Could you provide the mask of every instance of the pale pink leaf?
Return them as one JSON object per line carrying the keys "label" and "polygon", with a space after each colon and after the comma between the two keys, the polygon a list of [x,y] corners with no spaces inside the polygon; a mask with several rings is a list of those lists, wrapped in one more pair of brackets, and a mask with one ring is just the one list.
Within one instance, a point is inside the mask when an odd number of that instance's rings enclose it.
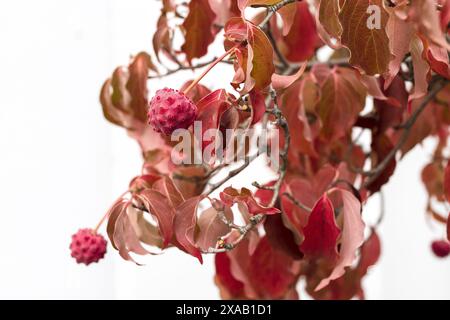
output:
{"label": "pale pink leaf", "polygon": [[330,275],[326,278],[322,280],[316,288],[315,291],[319,291],[328,285],[333,280],[340,278],[345,272],[345,268],[351,266],[356,257],[356,250],[364,243],[364,231],[365,225],[361,217],[361,205],[359,201],[351,192],[341,189],[334,189],[341,193],[343,205],[343,213],[344,217],[343,228],[341,236],[341,245],[339,254],[339,258],[336,265]]}

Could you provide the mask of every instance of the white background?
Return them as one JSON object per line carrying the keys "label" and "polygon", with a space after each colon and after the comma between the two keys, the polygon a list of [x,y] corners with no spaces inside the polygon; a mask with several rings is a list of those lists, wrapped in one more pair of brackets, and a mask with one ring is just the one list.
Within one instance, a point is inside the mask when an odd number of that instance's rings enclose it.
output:
{"label": "white background", "polygon": [[[0,1],[0,218],[0,298],[68,298],[217,299],[218,291],[213,283],[213,257],[206,257],[203,267],[193,258],[174,250],[146,260],[147,266],[139,267],[124,261],[109,246],[107,258],[99,264],[88,267],[75,264],[69,255],[70,235],[80,227],[93,227],[111,203],[126,187],[131,177],[139,172],[140,160],[138,147],[122,130],[109,124],[103,119],[98,99],[101,84],[117,65],[126,64],[130,54],[151,50],[151,39],[161,3],[154,0],[76,0],[50,0],[30,1]],[[423,148],[419,147],[402,162],[390,184],[385,188],[387,213],[380,230],[383,243],[383,257],[364,282],[368,299],[450,298],[450,259],[440,260],[433,257],[429,249],[430,240],[443,235],[442,230],[427,225],[424,213],[426,197],[420,179],[420,171],[430,155],[430,146]],[[375,220],[379,210],[376,196],[363,213],[369,222]],[[167,85],[175,86],[183,81],[175,78],[149,84],[152,91]],[[229,74],[220,71],[208,78],[218,85],[218,77],[226,84]],[[244,179],[251,181],[252,172],[247,172]]]}

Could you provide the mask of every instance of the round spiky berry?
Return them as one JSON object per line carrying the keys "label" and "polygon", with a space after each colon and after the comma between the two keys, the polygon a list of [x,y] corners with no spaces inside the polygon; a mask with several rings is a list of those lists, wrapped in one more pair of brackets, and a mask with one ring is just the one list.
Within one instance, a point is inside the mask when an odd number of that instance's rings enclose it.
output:
{"label": "round spiky berry", "polygon": [[155,131],[160,132],[166,135],[170,135],[175,129],[186,129],[193,124],[197,115],[197,107],[193,102],[180,91],[168,88],[164,88],[157,91],[155,95],[151,100],[149,104],[148,117],[148,121]]}
{"label": "round spiky berry", "polygon": [[84,228],[86,229],[80,229],[76,234],[72,235],[72,241],[70,245],[71,252],[71,256],[76,259],[77,263],[83,263],[87,265],[91,263],[96,262],[103,258],[106,252],[106,247],[107,243],[103,236],[94,232],[92,229]]}
{"label": "round spiky berry", "polygon": [[433,241],[431,246],[432,248],[432,250],[436,256],[442,258],[447,257],[450,253],[450,244],[448,241],[444,240],[435,240],[437,241]]}

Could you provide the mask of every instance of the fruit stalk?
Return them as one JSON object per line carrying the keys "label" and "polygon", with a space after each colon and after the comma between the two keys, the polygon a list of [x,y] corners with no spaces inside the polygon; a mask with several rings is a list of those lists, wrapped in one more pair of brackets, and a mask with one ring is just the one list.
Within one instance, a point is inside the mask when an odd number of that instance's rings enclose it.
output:
{"label": "fruit stalk", "polygon": [[204,70],[200,76],[195,79],[183,92],[186,95],[196,84],[200,82],[205,75],[216,65],[226,57],[232,53],[233,53],[235,49],[239,47],[242,43],[238,43],[223,54],[214,61]]}

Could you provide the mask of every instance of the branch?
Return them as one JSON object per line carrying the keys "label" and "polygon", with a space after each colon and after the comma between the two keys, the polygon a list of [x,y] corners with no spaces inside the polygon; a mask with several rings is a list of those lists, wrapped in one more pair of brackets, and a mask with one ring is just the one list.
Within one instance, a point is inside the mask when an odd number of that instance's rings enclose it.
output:
{"label": "branch", "polygon": [[[196,69],[200,69],[208,66],[215,61],[216,61],[217,57],[216,59],[215,57],[209,61],[204,62],[193,66],[186,66],[179,64],[178,63],[178,68],[169,70],[165,73],[152,76],[148,76],[148,79],[160,79],[169,76],[178,72],[181,71],[191,70],[192,71]],[[233,62],[228,60],[221,60],[220,63],[233,64]]]}
{"label": "branch", "polygon": [[[272,109],[266,108],[266,114],[270,114],[275,116],[277,125],[283,129],[285,141],[284,146],[279,155],[281,162],[278,172],[280,176],[274,186],[262,188],[270,188],[273,192],[272,198],[268,206],[269,207],[273,207],[278,199],[282,183],[286,174],[289,148],[291,139],[288,124],[286,120],[278,106],[276,91],[271,87],[270,97],[274,105]],[[251,217],[249,223],[241,227],[237,226],[226,218],[223,211],[216,208],[218,211],[219,218],[228,226],[232,229],[237,229],[241,235],[237,239],[230,243],[224,243],[220,242],[220,248],[210,248],[202,253],[218,253],[232,250],[244,239],[246,235],[265,219],[265,215],[261,213],[255,215]],[[211,190],[209,190],[208,194],[220,187],[225,182],[243,170],[253,159],[249,159],[244,165],[235,170],[229,172],[228,176],[219,182],[215,184]]]}
{"label": "branch", "polygon": [[273,108],[266,111],[266,112],[275,116],[276,120],[276,124],[283,129],[284,133],[284,146],[279,155],[281,161],[280,166],[278,171],[279,175],[278,179],[273,187],[274,195],[273,193],[272,199],[268,206],[269,207],[273,207],[278,199],[279,194],[281,186],[287,171],[288,154],[290,143],[291,138],[288,123],[286,119],[279,108],[278,104],[276,91],[272,87],[270,92],[272,100],[274,104]]}
{"label": "branch", "polygon": [[268,5],[270,6],[265,5],[253,6],[254,7],[266,7],[267,9],[267,14],[263,21],[260,23],[259,27],[262,28],[269,22],[271,18],[278,10],[287,5],[293,3],[297,1],[302,1],[300,0],[283,0],[273,5]]}
{"label": "branch", "polygon": [[272,33],[270,26],[267,26],[266,31],[266,35],[268,36],[269,40],[271,43],[275,53],[277,57],[281,64],[281,67],[282,71],[287,70],[290,66],[290,64],[284,56],[280,50]]}
{"label": "branch", "polygon": [[303,204],[296,199],[290,194],[286,192],[285,192],[281,195],[286,197],[293,202],[293,204],[300,208],[309,212],[313,211],[311,210],[313,209]]}
{"label": "branch", "polygon": [[369,171],[365,171],[359,172],[365,175],[370,177],[366,180],[363,186],[365,188],[375,181],[378,178],[395,156],[396,154],[403,146],[407,141],[411,130],[420,115],[431,101],[433,100],[440,90],[444,88],[448,81],[444,80],[438,80],[435,85],[424,99],[418,108],[414,112],[411,116],[402,126],[404,130],[398,142],[386,157],[373,169]]}
{"label": "branch", "polygon": [[259,155],[260,154],[256,153],[254,155],[248,156],[245,157],[244,164],[237,168],[228,172],[227,176],[222,179],[214,184],[210,184],[210,188],[206,194],[208,195],[215,191],[216,190],[229,180],[240,173],[241,172],[246,168],[247,168],[250,163],[256,159]]}

